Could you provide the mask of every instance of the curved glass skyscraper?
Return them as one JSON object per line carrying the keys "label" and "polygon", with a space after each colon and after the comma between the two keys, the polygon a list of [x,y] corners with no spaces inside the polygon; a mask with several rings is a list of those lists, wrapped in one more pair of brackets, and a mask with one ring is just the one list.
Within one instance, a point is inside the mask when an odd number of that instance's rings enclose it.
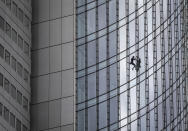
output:
{"label": "curved glass skyscraper", "polygon": [[170,131],[184,131],[188,130],[187,113],[186,86],[187,88],[186,77],[185,45],[187,42],[187,6],[187,0],[97,0],[77,0],[76,5],[76,95],[76,131],[159,131],[163,130]]}
{"label": "curved glass skyscraper", "polygon": [[30,131],[30,105],[29,107],[31,93],[30,84],[31,61],[30,58],[31,36],[31,6],[31,0],[0,0],[0,131]]}

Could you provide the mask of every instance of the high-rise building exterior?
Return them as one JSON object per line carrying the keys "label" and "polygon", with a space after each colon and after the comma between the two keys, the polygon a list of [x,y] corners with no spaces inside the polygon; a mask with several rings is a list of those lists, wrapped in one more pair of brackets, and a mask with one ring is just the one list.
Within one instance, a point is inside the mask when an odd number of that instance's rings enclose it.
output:
{"label": "high-rise building exterior", "polygon": [[76,7],[76,84],[76,131],[159,131],[163,130],[174,131],[183,131],[188,130],[187,125],[187,111],[186,88],[188,84],[186,82],[186,66],[185,45],[187,42],[187,29],[186,31],[187,22],[185,21],[187,4],[185,0],[97,0],[77,0]]}
{"label": "high-rise building exterior", "polygon": [[32,9],[31,8],[31,0],[1,0],[0,3],[0,131],[30,131],[30,108],[29,104],[31,100],[30,98],[31,94],[30,84],[31,62],[30,56],[31,38],[31,22],[32,18],[31,13]]}
{"label": "high-rise building exterior", "polygon": [[163,130],[168,131],[188,131],[188,112],[187,108],[188,92],[188,28],[188,4],[187,0],[0,0],[0,131],[159,131]]}
{"label": "high-rise building exterior", "polygon": [[31,78],[32,90],[31,115],[31,131],[73,131],[75,122],[75,111],[74,107],[75,103],[75,72],[75,32],[74,24],[75,22],[75,15],[74,0],[32,0],[33,9],[32,36],[33,37],[31,54],[32,58],[32,74]]}

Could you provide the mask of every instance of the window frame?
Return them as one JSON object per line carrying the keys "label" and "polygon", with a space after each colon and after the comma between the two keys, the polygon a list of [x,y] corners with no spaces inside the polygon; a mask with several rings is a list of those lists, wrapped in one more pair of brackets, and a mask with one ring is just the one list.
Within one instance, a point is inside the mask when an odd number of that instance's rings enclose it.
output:
{"label": "window frame", "polygon": [[4,32],[5,28],[5,22],[4,18],[0,16],[0,27]]}
{"label": "window frame", "polygon": [[3,47],[0,43],[0,56],[3,60],[4,58],[4,49],[5,51],[4,45]]}
{"label": "window frame", "polygon": [[16,64],[17,66],[17,61],[15,57],[13,55],[11,58],[11,66],[15,72],[17,68]]}
{"label": "window frame", "polygon": [[11,37],[14,42],[17,43],[18,39],[17,36],[18,34],[15,29],[12,28],[12,32],[10,33],[12,33]]}
{"label": "window frame", "polygon": [[5,50],[5,62],[10,65],[10,58],[11,56],[8,50]]}
{"label": "window frame", "polygon": [[[22,104],[22,96],[23,96],[21,92],[17,90],[17,98],[16,96],[17,101],[21,106]],[[20,97],[20,101],[19,99]]]}
{"label": "window frame", "polygon": [[[5,120],[5,121],[9,122],[9,120],[10,112],[8,108],[4,106],[3,112],[3,116]],[[7,115],[8,115],[8,116],[7,117]]]}
{"label": "window frame", "polygon": [[10,23],[9,25],[6,21],[5,31],[7,35],[11,38],[11,28]]}

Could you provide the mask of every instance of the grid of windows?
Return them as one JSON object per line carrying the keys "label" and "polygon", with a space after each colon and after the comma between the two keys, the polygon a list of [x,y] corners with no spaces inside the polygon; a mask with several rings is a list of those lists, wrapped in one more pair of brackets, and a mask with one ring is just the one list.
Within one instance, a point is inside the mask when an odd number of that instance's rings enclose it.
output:
{"label": "grid of windows", "polygon": [[[5,21],[0,15],[0,30],[1,28],[4,32],[5,31],[6,34],[16,43],[18,43],[18,47],[22,50],[23,50],[24,53],[28,56],[29,56],[29,48],[30,50],[29,44],[25,41],[23,39],[21,36],[21,35],[18,34],[15,29],[11,28],[11,26],[6,22]],[[24,49],[23,47],[24,45]]]}
{"label": "grid of windows", "polygon": [[[10,94],[11,97],[15,100],[22,106],[23,106],[23,107],[25,111],[29,111],[29,102],[27,98],[23,95],[22,94],[19,90],[17,90],[15,86],[12,84],[10,82],[7,78],[3,77],[3,76],[0,72],[0,86],[2,86],[7,93]],[[4,85],[3,83],[4,81]]]}
{"label": "grid of windows", "polygon": [[28,131],[28,130],[27,126],[22,123],[21,120],[20,120],[17,118],[16,117],[13,113],[9,111],[9,110],[6,106],[2,106],[4,105],[0,102],[0,116],[4,116],[3,117],[10,125],[11,126],[14,128],[16,128],[16,131]]}
{"label": "grid of windows", "polygon": [[[13,70],[17,72],[20,77],[23,77],[24,81],[28,83],[29,83],[29,72],[24,68],[23,67],[21,64],[21,63],[18,62],[15,58],[16,57],[11,56],[11,55],[8,51],[4,49],[4,48],[0,43],[0,51],[2,51],[0,54],[0,56],[1,54],[3,59],[4,53],[5,50],[5,60],[10,66],[10,57],[11,59],[11,66]],[[24,72],[24,76],[23,74]]]}
{"label": "grid of windows", "polygon": [[[168,0],[155,0],[149,1],[145,0],[141,1],[133,0],[115,0],[105,1],[83,0],[77,0],[77,15],[76,20],[77,26],[77,50],[77,76],[77,104],[76,108],[77,114],[77,122],[76,126],[77,131],[128,130],[138,131],[155,130],[172,130],[176,128],[178,130],[183,130],[187,129],[187,108],[185,87],[185,59],[184,46],[187,33],[184,29],[185,23],[183,23],[184,15],[184,8],[187,6],[184,0],[176,0],[172,1]],[[133,61],[131,64],[131,58]]]}
{"label": "grid of windows", "polygon": [[29,29],[30,27],[30,22],[29,17],[25,14],[24,13],[22,9],[18,7],[15,1],[11,0],[8,0],[4,1],[6,0],[1,0],[5,5],[6,3],[6,5],[9,9],[9,11],[10,9],[13,13],[24,25],[25,26]]}

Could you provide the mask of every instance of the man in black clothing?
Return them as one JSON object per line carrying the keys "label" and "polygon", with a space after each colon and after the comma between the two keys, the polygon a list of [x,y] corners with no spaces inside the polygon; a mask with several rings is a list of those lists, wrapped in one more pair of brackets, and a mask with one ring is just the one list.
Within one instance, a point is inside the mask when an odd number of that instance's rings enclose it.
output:
{"label": "man in black clothing", "polygon": [[136,65],[135,65],[134,61],[136,60],[134,56],[131,58],[131,60],[130,64],[133,65],[132,71],[134,69]]}

